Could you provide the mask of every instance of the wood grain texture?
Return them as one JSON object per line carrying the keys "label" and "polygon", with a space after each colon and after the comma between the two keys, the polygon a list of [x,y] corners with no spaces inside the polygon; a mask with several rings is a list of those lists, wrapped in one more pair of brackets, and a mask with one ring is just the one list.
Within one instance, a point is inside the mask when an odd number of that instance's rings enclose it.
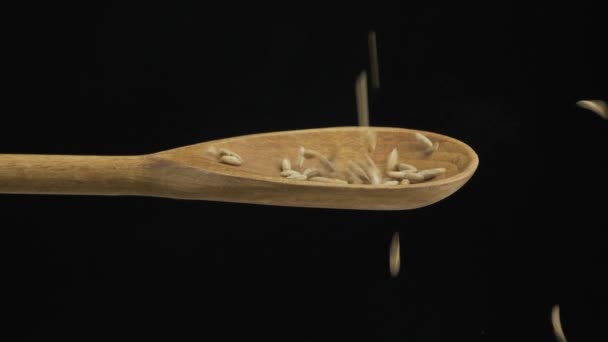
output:
{"label": "wood grain texture", "polygon": [[[0,155],[0,193],[106,195],[138,195],[185,199],[235,202],[287,206],[376,210],[398,210],[419,208],[446,198],[465,184],[477,169],[478,158],[473,149],[458,140],[435,133],[421,132],[439,143],[439,149],[430,156],[423,155],[413,133],[418,131],[398,128],[366,127],[336,127],[249,135],[206,142],[147,155],[121,157],[33,155]],[[361,158],[367,149],[366,138],[370,129],[377,133],[377,145],[372,157],[378,165],[385,165],[389,152],[397,146],[401,160],[422,169],[441,167],[448,169],[443,177],[427,182],[405,186],[381,187],[366,185],[344,185],[291,180],[279,176],[282,158],[296,159],[300,145],[343,160]],[[207,152],[210,147],[231,149],[244,159],[241,167],[219,163],[216,156]]]}

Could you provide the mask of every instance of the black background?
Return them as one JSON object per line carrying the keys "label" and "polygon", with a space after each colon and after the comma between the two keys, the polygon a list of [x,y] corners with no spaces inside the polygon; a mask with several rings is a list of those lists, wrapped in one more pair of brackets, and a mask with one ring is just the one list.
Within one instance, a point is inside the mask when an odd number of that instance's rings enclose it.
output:
{"label": "black background", "polygon": [[[377,30],[382,89],[371,94],[372,125],[422,129],[449,135],[470,144],[480,156],[480,169],[466,186],[448,199],[427,208],[400,212],[377,212],[288,208],[150,198],[0,195],[5,251],[3,278],[12,326],[23,339],[99,340],[164,338],[296,340],[372,340],[376,341],[517,340],[552,341],[549,308],[559,302],[566,334],[573,341],[596,340],[606,322],[605,201],[608,123],[574,105],[577,99],[607,97],[606,19],[591,3],[530,7],[493,2],[475,6],[426,4],[328,6],[309,2],[281,7],[227,3],[219,7],[186,2],[138,5],[107,2],[83,5],[27,5],[7,11],[9,28],[3,32],[4,106],[0,128],[0,153],[129,155],[149,153],[219,138],[262,132],[356,124],[353,80],[367,64],[367,30]],[[388,244],[394,231],[401,232],[403,270],[396,280],[388,275]]]}

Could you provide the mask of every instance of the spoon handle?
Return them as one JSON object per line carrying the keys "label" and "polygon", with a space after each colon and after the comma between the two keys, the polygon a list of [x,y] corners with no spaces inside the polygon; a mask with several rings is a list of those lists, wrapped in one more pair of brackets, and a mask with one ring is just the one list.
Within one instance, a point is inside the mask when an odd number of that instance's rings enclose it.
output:
{"label": "spoon handle", "polygon": [[56,155],[0,154],[0,193],[43,194],[113,195],[134,195],[140,192],[144,178],[144,156],[92,156]]}

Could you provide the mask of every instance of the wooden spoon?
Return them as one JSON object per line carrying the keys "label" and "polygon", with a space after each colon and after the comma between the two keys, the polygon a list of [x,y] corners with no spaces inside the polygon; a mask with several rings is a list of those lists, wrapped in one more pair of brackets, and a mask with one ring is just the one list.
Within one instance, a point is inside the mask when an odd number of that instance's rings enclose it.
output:
{"label": "wooden spoon", "polygon": [[[374,210],[392,210],[413,209],[432,204],[451,195],[468,181],[478,167],[478,157],[472,148],[460,141],[440,134],[421,132],[434,141],[439,142],[439,149],[430,156],[423,155],[414,135],[417,131],[398,128],[366,127],[337,127],[256,134],[211,141],[141,156],[89,156],[0,154],[0,193],[99,195],[132,195],[248,203],[284,206]],[[300,146],[318,151],[341,160],[362,158],[365,153],[366,139],[371,131],[376,133],[377,144],[371,158],[379,165],[385,165],[387,156],[394,147],[398,148],[401,161],[413,164],[420,169],[442,167],[448,170],[443,177],[422,183],[399,186],[346,185],[287,179],[279,176],[281,159],[285,158],[296,159]],[[218,162],[217,157],[208,152],[211,147],[231,149],[243,158],[242,166],[233,166]]]}

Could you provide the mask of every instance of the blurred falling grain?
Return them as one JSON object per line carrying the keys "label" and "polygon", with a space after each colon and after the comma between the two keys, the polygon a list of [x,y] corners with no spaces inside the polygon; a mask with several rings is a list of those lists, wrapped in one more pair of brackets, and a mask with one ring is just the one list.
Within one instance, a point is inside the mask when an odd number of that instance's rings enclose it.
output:
{"label": "blurred falling grain", "polygon": [[554,305],[551,312],[551,320],[555,336],[556,336],[556,340],[559,342],[567,342],[567,340],[564,334],[561,323],[560,316],[560,310],[559,305]]}
{"label": "blurred falling grain", "polygon": [[400,248],[399,233],[395,232],[391,240],[389,252],[389,268],[391,276],[395,278],[399,275],[401,263],[400,256]]}
{"label": "blurred falling grain", "polygon": [[370,63],[371,81],[372,88],[376,89],[380,88],[379,67],[377,42],[376,35],[375,31],[371,30],[368,34],[369,59]]}
{"label": "blurred falling grain", "polygon": [[358,118],[358,126],[369,126],[369,105],[368,98],[367,77],[367,73],[363,70],[359,75],[356,81],[355,88]]}
{"label": "blurred falling grain", "polygon": [[576,102],[576,104],[580,107],[591,111],[598,115],[604,119],[608,120],[608,106],[605,101],[599,100],[581,100]]}

